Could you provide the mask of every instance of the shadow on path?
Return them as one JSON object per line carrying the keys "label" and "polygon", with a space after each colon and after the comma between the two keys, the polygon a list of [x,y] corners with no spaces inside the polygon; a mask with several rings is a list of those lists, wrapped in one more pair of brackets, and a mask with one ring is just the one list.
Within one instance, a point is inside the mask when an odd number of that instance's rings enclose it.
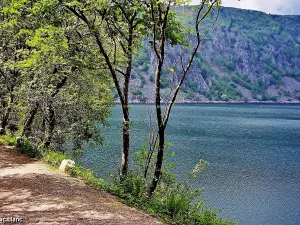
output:
{"label": "shadow on path", "polygon": [[82,181],[57,172],[52,171],[45,165],[35,160],[32,160],[20,154],[14,149],[9,148],[5,146],[0,146],[0,217],[6,217],[23,218],[26,224],[77,224],[115,224],[142,225],[163,224],[156,219],[138,210],[127,206],[119,202],[117,198],[109,194],[86,186]]}

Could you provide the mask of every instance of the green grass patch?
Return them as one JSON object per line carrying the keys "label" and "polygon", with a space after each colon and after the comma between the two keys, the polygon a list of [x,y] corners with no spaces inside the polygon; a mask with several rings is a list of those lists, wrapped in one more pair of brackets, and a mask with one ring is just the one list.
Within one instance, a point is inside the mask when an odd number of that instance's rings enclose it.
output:
{"label": "green grass patch", "polygon": [[9,146],[15,146],[16,144],[16,137],[12,135],[2,135],[4,136],[0,136],[0,144],[7,144]]}

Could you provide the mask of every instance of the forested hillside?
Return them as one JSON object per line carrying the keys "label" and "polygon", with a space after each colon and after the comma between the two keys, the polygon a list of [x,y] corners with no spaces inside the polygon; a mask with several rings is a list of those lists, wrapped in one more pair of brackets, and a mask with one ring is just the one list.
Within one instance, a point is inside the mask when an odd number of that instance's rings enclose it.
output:
{"label": "forested hillside", "polygon": [[[239,101],[300,101],[300,16],[285,16],[271,15],[256,11],[222,7],[220,11],[220,16],[216,24],[203,40],[191,70],[184,83],[181,97],[178,101],[211,101],[223,100],[228,101],[232,100]],[[153,102],[153,89],[155,57],[152,51],[150,39],[145,38],[143,45],[135,56],[133,80],[131,88],[131,101]],[[174,60],[183,51],[180,47],[167,50],[167,64],[162,82],[163,87],[169,87],[172,81],[176,80],[180,70],[180,62]],[[190,7],[176,7],[177,15],[184,24],[191,27],[192,21],[195,16],[195,9]],[[196,39],[193,33],[190,39],[190,45]],[[166,98],[169,92],[166,88],[164,94]],[[202,34],[207,30],[204,25]]]}

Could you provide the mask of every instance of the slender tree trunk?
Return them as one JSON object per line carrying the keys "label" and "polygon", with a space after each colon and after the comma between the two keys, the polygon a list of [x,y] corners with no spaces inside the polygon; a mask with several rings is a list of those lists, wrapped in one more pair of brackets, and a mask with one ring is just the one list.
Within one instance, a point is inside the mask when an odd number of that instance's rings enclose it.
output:
{"label": "slender tree trunk", "polygon": [[149,191],[150,198],[157,187],[159,180],[161,176],[161,172],[163,160],[164,153],[165,139],[165,130],[163,118],[162,114],[161,101],[160,87],[161,83],[160,79],[161,75],[162,68],[164,61],[164,55],[162,54],[160,59],[158,60],[158,64],[156,69],[155,80],[155,87],[156,107],[156,111],[158,130],[159,146],[157,155],[157,159],[155,169],[154,175]]}
{"label": "slender tree trunk", "polygon": [[[53,137],[55,126],[56,121],[55,118],[55,111],[53,105],[53,100],[56,96],[61,90],[65,85],[67,83],[68,77],[66,76],[64,76],[62,80],[57,84],[55,91],[51,94],[50,99],[47,106],[47,110],[45,120],[45,124],[46,132],[44,140],[44,145],[46,148],[50,147]],[[55,74],[59,71],[55,70],[53,73],[54,74]]]}
{"label": "slender tree trunk", "polygon": [[[155,24],[156,22],[154,2],[151,2],[151,10],[153,26],[153,45],[156,56],[158,61],[156,70],[155,75],[155,86],[156,108],[158,126],[159,146],[154,176],[149,191],[150,198],[157,187],[157,186],[161,176],[162,172],[161,173],[162,168],[164,152],[165,148],[165,132],[171,111],[184,80],[191,66],[201,42],[200,31],[200,24],[209,14],[212,10],[215,4],[218,6],[220,1],[215,0],[210,2],[212,5],[208,6],[208,10],[203,15],[201,14],[206,5],[210,1],[202,1],[202,2],[198,10],[197,16],[195,22],[195,28],[197,36],[197,42],[192,52],[189,60],[186,67],[184,66],[182,61],[182,67],[183,71],[179,82],[177,86],[165,111],[163,117],[162,114],[160,92],[160,88],[161,84],[160,80],[162,71],[162,68],[164,64],[165,50],[165,46],[167,26],[168,17],[171,4],[171,1],[168,2],[166,6],[166,10],[163,9],[164,3],[158,3],[157,7],[158,17],[157,25],[160,30],[160,33],[157,33],[157,28]],[[155,42],[158,40],[161,41],[159,45]],[[219,10],[216,18],[217,19],[219,15]]]}
{"label": "slender tree trunk", "polygon": [[9,105],[7,107],[3,116],[1,124],[1,131],[0,135],[5,135],[6,133],[6,128],[8,124],[9,120],[9,117],[12,109],[12,105],[14,102],[14,96],[12,92],[14,90],[11,90],[10,97]]}
{"label": "slender tree trunk", "polygon": [[4,114],[1,122],[1,128],[0,135],[5,135],[6,133],[6,127],[8,123],[9,116],[9,112],[8,109],[7,109]]}
{"label": "slender tree trunk", "polygon": [[147,157],[145,165],[144,176],[145,179],[147,179],[148,172],[150,165],[153,154],[155,150],[156,144],[156,143],[158,136],[155,137],[155,134],[152,122],[151,113],[150,111],[149,117],[150,121],[149,124],[150,128],[149,135],[149,140],[148,145],[149,143],[149,148]]}
{"label": "slender tree trunk", "polygon": [[[169,1],[166,6],[167,6],[164,13],[163,8],[163,3],[158,3],[157,7],[158,13],[158,24],[160,31],[159,45],[156,44],[157,38],[157,32],[156,27],[154,22],[153,27],[153,40],[154,50],[157,57],[157,65],[155,73],[155,92],[156,110],[158,130],[159,145],[158,148],[157,158],[154,175],[151,185],[149,189],[149,196],[150,198],[157,187],[159,181],[162,173],[162,168],[165,146],[165,125],[164,116],[162,115],[161,100],[161,95],[160,91],[161,87],[161,76],[163,69],[165,53],[165,48],[166,34],[167,24],[171,1]],[[155,23],[155,14],[154,5],[151,1],[151,9],[152,19]]]}
{"label": "slender tree trunk", "polygon": [[48,105],[47,112],[46,124],[47,126],[46,133],[44,142],[44,146],[48,148],[50,146],[53,136],[55,125],[55,113],[51,99]]}
{"label": "slender tree trunk", "polygon": [[123,92],[124,90],[124,103],[122,104],[123,120],[122,128],[123,138],[123,145],[122,156],[120,172],[120,177],[122,181],[126,176],[128,171],[129,156],[130,150],[130,119],[128,103],[129,85],[130,80],[131,64],[129,69],[128,67],[127,70],[127,75],[125,76],[124,87]]}
{"label": "slender tree trunk", "polygon": [[38,110],[39,105],[37,102],[30,110],[28,115],[25,121],[23,130],[22,135],[22,136],[27,138],[31,135],[32,131],[32,126],[33,122]]}
{"label": "slender tree trunk", "polygon": [[115,70],[106,52],[100,39],[98,34],[94,33],[100,52],[104,57],[107,65],[109,69],[119,96],[121,101],[123,117],[122,130],[123,143],[122,156],[121,164],[120,169],[120,176],[121,180],[123,180],[127,174],[128,168],[129,155],[130,147],[130,120],[128,102],[129,85],[130,81],[131,69],[132,58],[129,58],[129,62],[127,67],[126,74],[123,76],[125,77],[124,84],[123,92],[122,92],[118,78]]}
{"label": "slender tree trunk", "polygon": [[165,145],[165,132],[164,128],[161,128],[159,131],[159,146],[157,155],[157,159],[155,169],[154,177],[151,184],[149,192],[150,198],[156,189],[162,173],[162,168],[164,155]]}
{"label": "slender tree trunk", "polygon": [[[130,126],[129,113],[125,113],[127,114],[124,114],[123,122],[122,127],[123,125],[122,133],[123,131],[123,145],[122,158],[121,162],[120,175],[121,179],[124,179],[127,174],[128,170],[128,165],[130,149]],[[128,106],[124,106],[124,107],[128,108]]]}

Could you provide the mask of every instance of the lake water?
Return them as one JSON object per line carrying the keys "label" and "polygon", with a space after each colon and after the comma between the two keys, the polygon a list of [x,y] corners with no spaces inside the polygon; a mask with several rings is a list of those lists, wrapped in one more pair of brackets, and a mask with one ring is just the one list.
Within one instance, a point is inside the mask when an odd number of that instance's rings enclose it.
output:
{"label": "lake water", "polygon": [[[204,172],[194,181],[195,186],[205,188],[204,196],[207,203],[214,208],[222,210],[221,216],[228,216],[233,220],[239,220],[239,225],[300,225],[300,105],[286,105],[228,104],[224,105],[208,104],[201,105],[176,105],[167,128],[167,140],[172,143],[171,150],[177,153],[173,159],[177,166],[176,171],[179,175],[179,179],[185,179],[187,174],[203,156],[209,163]],[[97,149],[87,149],[81,161],[87,167],[92,168],[100,176],[107,176],[108,172],[114,170],[119,164],[122,143],[120,126],[121,120],[121,108],[118,104],[113,110],[110,128],[106,128],[105,135],[105,144]],[[132,124],[132,151],[137,151],[147,136],[149,119],[148,115],[150,111],[154,109],[154,105],[132,105],[131,112]]]}

